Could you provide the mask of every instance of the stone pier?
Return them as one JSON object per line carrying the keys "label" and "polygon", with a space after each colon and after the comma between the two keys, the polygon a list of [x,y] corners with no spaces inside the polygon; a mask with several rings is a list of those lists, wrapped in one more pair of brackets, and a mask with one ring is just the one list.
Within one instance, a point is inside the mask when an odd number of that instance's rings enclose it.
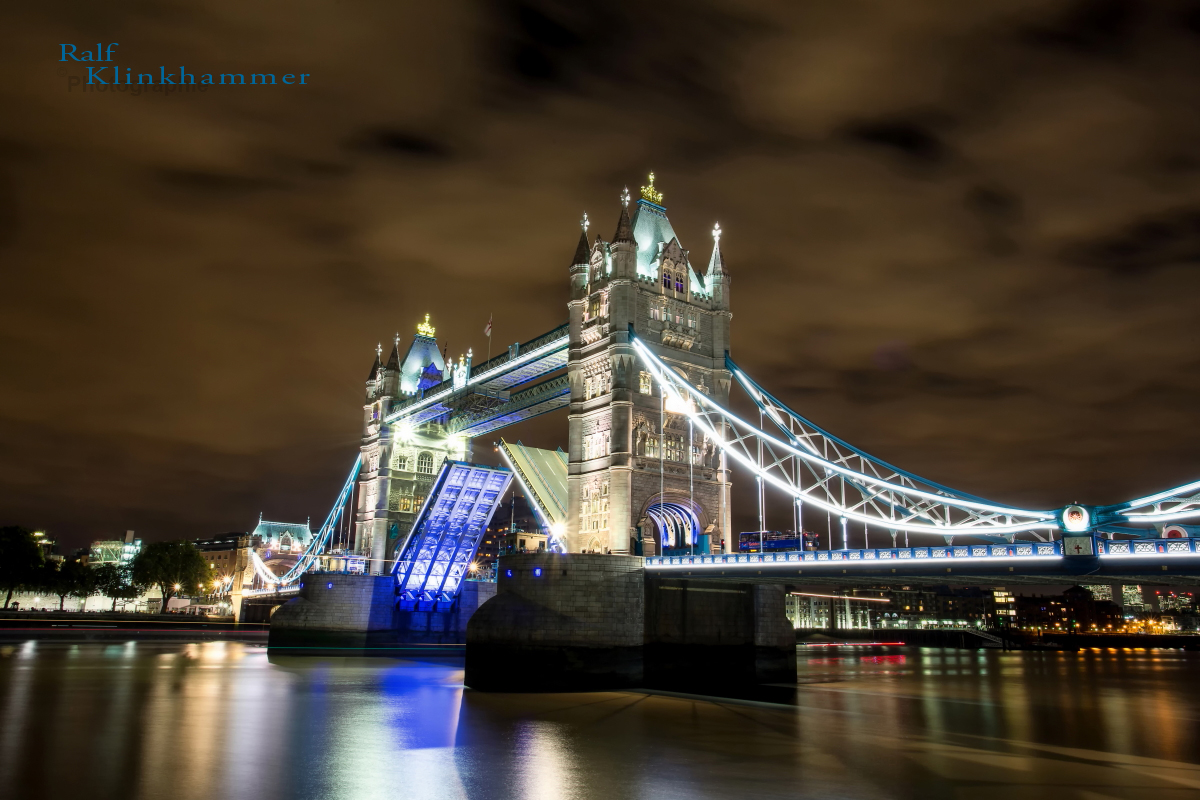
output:
{"label": "stone pier", "polygon": [[496,583],[465,581],[457,607],[451,611],[406,611],[396,609],[395,578],[390,575],[379,576],[336,573],[307,573],[302,577],[299,595],[280,606],[271,617],[269,646],[279,648],[384,651],[403,645],[460,645],[465,640],[467,621],[479,606],[495,594]]}
{"label": "stone pier", "polygon": [[555,691],[629,687],[643,684],[644,574],[641,557],[608,555],[539,553],[501,557],[499,561],[496,596],[482,605],[467,624],[466,685],[483,691]]}
{"label": "stone pier", "polygon": [[685,691],[709,691],[796,680],[795,635],[786,617],[783,587],[647,577],[638,556],[541,553],[501,557],[496,597],[483,604],[467,624],[466,685],[483,691],[556,691],[646,687]]}

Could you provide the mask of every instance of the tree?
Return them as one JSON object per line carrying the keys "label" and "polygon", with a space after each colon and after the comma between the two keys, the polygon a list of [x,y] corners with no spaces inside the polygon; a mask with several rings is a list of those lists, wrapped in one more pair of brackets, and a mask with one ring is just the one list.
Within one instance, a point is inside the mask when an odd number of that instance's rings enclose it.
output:
{"label": "tree", "polygon": [[85,610],[87,598],[98,593],[99,585],[95,571],[84,562],[80,560],[73,560],[64,565],[70,574],[71,594],[81,599],[80,611]]}
{"label": "tree", "polygon": [[161,613],[167,612],[169,600],[183,589],[194,591],[199,584],[209,585],[212,580],[212,572],[202,553],[190,542],[183,541],[154,542],[145,546],[132,562],[132,573],[134,582],[146,586],[158,586],[162,595]]}
{"label": "tree", "polygon": [[63,611],[66,596],[78,596],[85,597],[94,592],[94,578],[90,569],[79,560],[68,560],[59,564],[47,561],[43,566],[41,578],[39,582],[41,588],[49,593],[59,596],[60,600],[59,611]]}
{"label": "tree", "polygon": [[37,580],[43,560],[42,552],[32,533],[26,529],[15,526],[0,527],[0,590],[6,591],[5,610],[9,607],[14,590],[31,586]]}
{"label": "tree", "polygon": [[99,593],[112,599],[112,611],[116,611],[117,600],[128,600],[135,599],[141,595],[145,587],[134,582],[130,565],[108,563],[99,565],[94,571],[97,588]]}

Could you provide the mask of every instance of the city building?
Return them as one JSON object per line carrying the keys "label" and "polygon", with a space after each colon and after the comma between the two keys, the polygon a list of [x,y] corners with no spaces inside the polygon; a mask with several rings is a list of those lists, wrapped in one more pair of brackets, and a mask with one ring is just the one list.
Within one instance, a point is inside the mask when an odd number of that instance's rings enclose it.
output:
{"label": "city building", "polygon": [[126,531],[124,539],[112,540],[97,540],[92,542],[88,558],[88,564],[93,567],[105,564],[114,564],[120,566],[128,565],[141,550],[142,546],[142,540],[134,537],[134,530]]}
{"label": "city building", "polygon": [[1121,593],[1122,597],[1121,604],[1125,612],[1126,617],[1132,618],[1139,614],[1145,613],[1147,609],[1141,586],[1128,584],[1121,587]]}
{"label": "city building", "polygon": [[1060,632],[1113,632],[1123,629],[1125,621],[1119,607],[1111,601],[1095,600],[1087,589],[1078,586],[1067,589],[1061,596],[1020,596],[1016,597],[1017,624],[1022,630]]}
{"label": "city building", "polygon": [[[500,554],[530,551],[538,551],[539,543],[547,543],[547,537],[528,501],[524,495],[513,492],[508,502],[500,505],[486,530],[478,548],[475,561],[480,564],[492,564]],[[518,531],[522,535],[514,539],[511,534]],[[549,544],[542,544],[543,549]]]}
{"label": "city building", "polygon": [[42,553],[44,559],[50,561],[63,561],[63,557],[57,554],[57,544],[55,540],[48,538],[45,532],[37,531],[32,534],[35,539],[38,546]]}
{"label": "city building", "polygon": [[219,537],[197,540],[193,543],[204,555],[214,573],[214,577],[223,588],[232,588],[235,581],[241,581],[244,585],[253,573],[249,556],[253,534],[233,532]]}

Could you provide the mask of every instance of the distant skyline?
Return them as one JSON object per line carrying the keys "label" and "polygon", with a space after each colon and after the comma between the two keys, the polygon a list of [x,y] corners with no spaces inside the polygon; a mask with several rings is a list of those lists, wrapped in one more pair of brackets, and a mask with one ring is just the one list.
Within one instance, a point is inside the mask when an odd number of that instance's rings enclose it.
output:
{"label": "distant skyline", "polygon": [[[363,388],[377,342],[407,341],[428,312],[450,354],[487,352],[484,325],[494,320],[493,354],[566,320],[567,272],[584,210],[605,239],[616,226],[619,192],[654,171],[672,222],[695,263],[705,263],[717,221],[732,280],[732,351],[739,364],[805,416],[878,457],[966,491],[1026,508],[1114,502],[1200,478],[1200,15],[1187,5],[1163,2],[728,4],[663,1],[645,6],[549,2],[290,8],[285,27],[276,8],[161,4],[96,12],[74,2],[5,6],[0,15],[8,39],[0,154],[0,523],[45,528],[68,548],[133,529],[148,541],[251,529],[258,518],[323,520],[359,444]],[[118,42],[125,62],[313,75],[303,87],[218,87],[199,94],[81,94],[58,57],[60,43]],[[503,432],[538,447],[566,446],[565,413]],[[739,525],[755,525],[748,477],[735,474]],[[490,461],[492,436],[476,441],[476,457]]]}

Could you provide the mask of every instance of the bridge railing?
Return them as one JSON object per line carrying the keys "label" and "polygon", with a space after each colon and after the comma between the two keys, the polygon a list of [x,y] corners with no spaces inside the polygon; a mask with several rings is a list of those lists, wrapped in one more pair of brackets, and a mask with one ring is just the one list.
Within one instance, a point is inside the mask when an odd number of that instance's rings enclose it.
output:
{"label": "bridge railing", "polygon": [[[671,555],[647,557],[644,563],[647,568],[744,566],[794,564],[868,566],[881,564],[971,562],[1062,558],[1063,553],[1060,541],[1046,542],[1018,542],[1000,545],[978,544],[922,547],[807,551],[788,551],[772,553]],[[1097,555],[1103,559],[1200,556],[1200,538],[1181,539],[1096,540]]]}
{"label": "bridge railing", "polygon": [[[560,326],[527,342],[518,345],[515,352],[510,351],[497,356],[477,366],[472,367],[469,385],[480,383],[491,378],[487,374],[497,372],[507,363],[518,360],[539,349],[558,340],[566,340],[569,330],[569,323]],[[429,388],[422,394],[411,397],[402,402],[391,407],[386,417],[386,421],[391,423],[408,416],[412,412],[452,395],[454,390],[451,380],[444,380],[438,384]]]}
{"label": "bridge railing", "polygon": [[790,551],[773,553],[676,555],[647,557],[644,564],[649,567],[785,564],[877,564],[881,562],[938,562],[967,560],[982,561],[1039,558],[1057,558],[1062,556],[1061,544],[1056,542],[1023,542],[1001,545],[982,544],[922,547],[806,551]]}
{"label": "bridge railing", "polygon": [[526,342],[517,345],[515,352],[511,349],[480,364],[472,367],[472,374],[482,374],[499,367],[506,363],[511,359],[538,348],[558,339],[566,337],[569,332],[569,323],[566,323],[550,331]]}

